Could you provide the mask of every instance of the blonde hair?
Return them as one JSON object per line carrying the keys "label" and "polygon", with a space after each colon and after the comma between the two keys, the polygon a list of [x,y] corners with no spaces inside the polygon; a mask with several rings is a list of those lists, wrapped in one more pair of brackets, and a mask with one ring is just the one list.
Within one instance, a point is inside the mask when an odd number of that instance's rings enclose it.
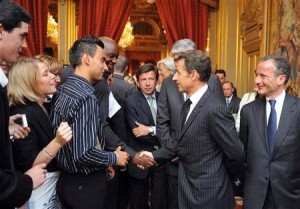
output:
{"label": "blonde hair", "polygon": [[40,54],[42,55],[36,55],[35,58],[37,58],[41,60],[45,63],[49,70],[49,72],[55,75],[61,73],[61,72],[63,69],[63,63],[57,59],[53,57],[46,55]]}
{"label": "blonde hair", "polygon": [[7,90],[9,99],[11,104],[15,105],[20,104],[26,104],[25,99],[29,99],[27,100],[34,102],[40,101],[43,96],[37,90],[37,80],[40,74],[39,67],[37,63],[42,62],[41,60],[33,58],[21,57],[10,69],[8,78],[9,78],[8,86]]}

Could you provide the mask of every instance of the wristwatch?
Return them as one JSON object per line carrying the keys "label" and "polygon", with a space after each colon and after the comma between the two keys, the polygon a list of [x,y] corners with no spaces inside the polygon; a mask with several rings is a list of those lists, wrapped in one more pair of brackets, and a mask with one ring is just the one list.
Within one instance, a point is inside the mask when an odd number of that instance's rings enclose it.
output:
{"label": "wristwatch", "polygon": [[154,134],[154,129],[151,127],[148,128],[148,129],[151,135]]}

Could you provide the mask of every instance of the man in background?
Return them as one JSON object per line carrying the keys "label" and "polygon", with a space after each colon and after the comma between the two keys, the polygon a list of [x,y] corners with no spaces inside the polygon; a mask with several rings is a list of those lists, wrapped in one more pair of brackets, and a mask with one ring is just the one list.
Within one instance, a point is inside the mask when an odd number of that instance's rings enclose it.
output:
{"label": "man in background", "polygon": [[229,109],[232,114],[237,114],[239,109],[239,105],[241,100],[240,98],[236,97],[233,95],[234,91],[234,87],[232,82],[228,81],[224,81],[222,84],[222,86],[226,102],[226,105]]}

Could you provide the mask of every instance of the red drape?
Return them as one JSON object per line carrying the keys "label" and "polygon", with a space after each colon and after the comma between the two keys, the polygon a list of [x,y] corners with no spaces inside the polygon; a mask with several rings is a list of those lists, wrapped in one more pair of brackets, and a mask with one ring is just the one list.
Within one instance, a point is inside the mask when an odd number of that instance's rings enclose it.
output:
{"label": "red drape", "polygon": [[15,2],[19,4],[28,11],[32,18],[31,23],[29,27],[29,35],[27,39],[28,48],[24,49],[24,54],[28,56],[32,56],[43,53],[44,49],[46,45],[47,32],[48,6],[48,0],[12,0]]}
{"label": "red drape", "polygon": [[164,28],[165,29],[169,47],[171,47],[178,39],[188,38],[194,41],[200,50],[205,50],[207,42],[208,22],[208,5],[203,3],[199,0],[156,0],[157,9]]}
{"label": "red drape", "polygon": [[90,35],[98,37],[101,36],[107,36],[113,39],[118,42],[121,37],[124,28],[130,13],[134,0],[79,0],[78,21],[78,38]]}

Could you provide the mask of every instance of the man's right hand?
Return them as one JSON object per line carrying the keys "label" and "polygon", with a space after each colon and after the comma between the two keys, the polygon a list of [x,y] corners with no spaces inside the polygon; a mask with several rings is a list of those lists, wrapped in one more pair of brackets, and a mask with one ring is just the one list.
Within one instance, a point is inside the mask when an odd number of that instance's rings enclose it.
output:
{"label": "man's right hand", "polygon": [[141,152],[136,153],[136,154],[132,160],[132,164],[133,163],[138,166],[138,167],[142,169],[146,169],[155,165],[156,165],[156,163],[154,159],[146,155],[143,155],[141,150]]}
{"label": "man's right hand", "polygon": [[43,163],[38,165],[37,165],[28,170],[25,174],[29,175],[31,178],[33,182],[33,189],[37,189],[39,187],[45,182],[46,178],[46,176],[47,170],[45,169],[46,165],[47,164]]}
{"label": "man's right hand", "polygon": [[114,152],[117,156],[117,165],[123,167],[125,167],[127,165],[129,158],[129,154],[127,152],[121,151],[121,147],[119,146]]}

